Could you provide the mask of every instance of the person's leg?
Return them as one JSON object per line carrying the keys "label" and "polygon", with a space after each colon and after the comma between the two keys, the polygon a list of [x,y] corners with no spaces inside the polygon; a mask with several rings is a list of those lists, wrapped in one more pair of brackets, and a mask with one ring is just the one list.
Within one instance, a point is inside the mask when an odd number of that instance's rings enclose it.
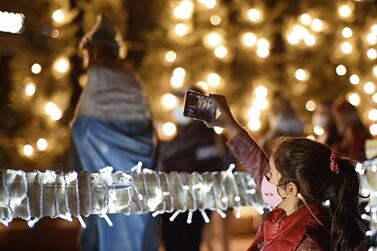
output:
{"label": "person's leg", "polygon": [[194,211],[192,219],[192,223],[187,225],[186,221],[185,230],[185,234],[187,237],[187,250],[198,251],[200,250],[200,246],[202,237],[202,231],[205,223],[200,212],[198,211]]}
{"label": "person's leg", "polygon": [[80,251],[98,251],[98,233],[97,229],[98,229],[97,223],[97,219],[95,218],[99,217],[95,215],[91,215],[85,220],[86,222],[86,228],[82,230],[80,238]]}
{"label": "person's leg", "polygon": [[158,251],[159,247],[159,241],[157,227],[158,229],[158,218],[154,218],[149,214],[136,215],[136,214],[127,216],[120,214],[108,215],[114,226],[109,226],[105,220],[101,218],[98,218],[99,234],[99,251],[123,251],[127,250],[138,251]]}
{"label": "person's leg", "polygon": [[170,220],[169,220],[172,214],[170,213],[166,213],[161,216],[162,222],[162,237],[165,249],[165,251],[172,251],[179,250],[181,241],[180,238],[180,233],[178,221],[171,222]]}

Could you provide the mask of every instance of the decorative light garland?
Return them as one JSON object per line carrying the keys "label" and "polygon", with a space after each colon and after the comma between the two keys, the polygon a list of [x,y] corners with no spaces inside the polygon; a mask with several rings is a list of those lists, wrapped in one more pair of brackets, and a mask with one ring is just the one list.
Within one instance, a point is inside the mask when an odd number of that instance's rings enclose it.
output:
{"label": "decorative light garland", "polygon": [[174,212],[170,219],[174,220],[181,212],[189,211],[187,222],[191,224],[193,211],[199,210],[205,221],[210,222],[205,210],[217,211],[221,217],[225,217],[224,209],[237,208],[237,217],[241,216],[238,209],[242,206],[248,206],[261,207],[263,203],[260,193],[256,193],[256,186],[249,174],[245,172],[232,172],[234,165],[233,163],[227,171],[207,173],[182,173],[174,172],[170,173],[158,172],[148,169],[143,169],[140,162],[128,172],[113,172],[112,166],[101,169],[99,173],[93,173],[83,172],[79,174],[75,172],[64,173],[51,171],[41,172],[37,171],[31,172],[25,172],[18,170],[1,170],[0,178],[0,223],[7,225],[15,218],[20,218],[28,221],[28,226],[33,227],[36,222],[43,217],[61,218],[72,222],[72,216],[77,217],[82,227],[87,227],[82,217],[96,214],[102,217],[111,226],[113,224],[107,214],[122,213],[127,215],[152,212],[153,217],[166,212]]}
{"label": "decorative light garland", "polygon": [[[61,218],[72,222],[72,215],[77,218],[83,228],[87,227],[82,217],[86,217],[92,214],[100,215],[111,227],[113,224],[107,214],[122,213],[127,215],[132,214],[141,214],[151,212],[154,217],[160,214],[174,212],[170,218],[172,222],[181,213],[188,211],[187,223],[191,223],[193,212],[199,210],[204,220],[210,222],[205,210],[217,211],[222,218],[226,217],[224,211],[230,208],[236,208],[236,217],[240,218],[240,206],[253,206],[261,213],[263,213],[263,201],[254,181],[247,172],[232,172],[235,167],[232,163],[227,171],[200,173],[156,172],[149,169],[143,169],[140,162],[128,172],[113,172],[112,166],[101,169],[99,173],[83,172],[79,174],[73,171],[68,173],[56,172],[48,170],[44,172],[37,171],[31,172],[25,172],[18,170],[0,170],[0,223],[6,226],[15,218],[20,218],[28,221],[28,226],[33,227],[42,217]],[[360,193],[365,196],[369,195],[368,204],[365,208],[362,218],[370,222],[370,228],[366,235],[374,235],[377,231],[377,188],[374,181],[377,177],[377,158],[356,164],[356,170],[360,176]]]}

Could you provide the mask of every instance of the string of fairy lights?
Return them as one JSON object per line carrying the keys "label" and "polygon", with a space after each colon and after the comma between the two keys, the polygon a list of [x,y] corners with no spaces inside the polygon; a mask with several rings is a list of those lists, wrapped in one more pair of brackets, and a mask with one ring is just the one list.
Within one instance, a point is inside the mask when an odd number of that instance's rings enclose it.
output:
{"label": "string of fairy lights", "polygon": [[[283,36],[290,50],[320,50],[324,37],[330,34],[335,35],[333,58],[334,70],[338,77],[352,85],[353,90],[346,95],[347,100],[352,104],[361,108],[363,118],[370,124],[370,131],[373,135],[377,135],[377,109],[373,108],[377,102],[377,96],[375,82],[377,75],[377,65],[374,65],[374,61],[377,57],[376,49],[377,39],[377,20],[369,19],[361,29],[353,23],[356,5],[362,3],[350,1],[337,1],[336,28],[330,20],[326,20],[317,10],[309,8],[297,16],[292,18],[283,25]],[[190,80],[186,79],[192,69],[179,66],[183,56],[175,48],[182,46],[196,34],[202,37],[202,46],[211,51],[215,58],[226,63],[232,60],[232,50],[237,46],[242,47],[253,53],[262,62],[270,56],[271,44],[271,36],[266,32],[260,31],[266,28],[262,25],[268,15],[262,2],[256,1],[252,5],[240,4],[241,12],[241,19],[252,28],[248,30],[239,31],[239,45],[230,44],[227,34],[227,30],[220,25],[227,21],[222,2],[217,0],[184,0],[182,1],[174,1],[169,5],[171,17],[167,26],[169,38],[172,45],[171,49],[167,48],[162,58],[163,63],[168,69],[172,69],[168,91],[162,94],[159,102],[166,111],[170,111],[178,105],[177,100],[169,89],[183,89]],[[264,126],[264,116],[269,107],[269,94],[272,88],[270,84],[259,80],[260,84],[253,85],[253,91],[249,94],[250,106],[243,111],[237,111],[247,123],[248,128],[251,132],[258,133]],[[196,82],[197,86],[209,92],[223,91],[227,82],[219,72],[213,71],[204,74],[204,78]],[[301,83],[310,83],[312,72],[304,67],[297,67],[287,71],[297,83],[297,90]],[[159,125],[160,137],[169,139],[176,134],[176,122],[171,118]],[[207,20],[201,19],[202,22],[207,22],[211,25],[203,35],[203,30],[195,30],[194,19],[203,12],[207,12]],[[360,60],[353,59],[359,54],[363,55],[363,60],[372,67],[370,72],[362,72],[354,67]],[[311,112],[315,111],[318,100],[309,98],[304,104],[307,111]],[[318,136],[324,133],[323,128],[315,127],[311,132]],[[222,129],[215,130],[221,134]],[[362,47],[357,43],[362,42]]]}
{"label": "string of fairy lights", "polygon": [[[164,46],[158,56],[168,75],[165,80],[162,73],[159,83],[162,87],[151,97],[153,106],[161,113],[155,112],[159,136],[163,139],[170,139],[177,134],[177,122],[168,114],[180,104],[173,92],[183,90],[192,83],[206,91],[226,93],[231,86],[230,76],[224,70],[230,65],[235,56],[235,50],[240,49],[261,66],[272,56],[273,36],[271,30],[270,10],[262,0],[249,3],[235,1],[231,4],[216,0],[181,0],[167,2],[167,14],[162,22],[166,31],[168,46]],[[322,51],[324,38],[330,35],[334,37],[332,61],[336,75],[352,90],[346,96],[349,102],[360,108],[362,117],[366,120],[372,134],[377,136],[377,96],[375,83],[377,76],[377,50],[377,20],[368,17],[362,25],[354,23],[358,6],[365,3],[361,1],[338,1],[335,3],[337,12],[327,17],[319,10],[314,7],[303,8],[299,14],[291,17],[283,22],[281,29],[286,49],[286,54],[297,54],[304,51]],[[72,52],[62,53],[51,62],[50,67],[40,62],[36,57],[30,67],[29,75],[21,81],[24,107],[35,107],[33,114],[48,120],[49,125],[58,125],[68,107],[66,99],[59,93],[43,98],[43,92],[39,91],[42,84],[38,80],[40,75],[49,74],[58,80],[68,76],[71,69],[69,58]],[[252,133],[258,134],[266,125],[266,117],[269,110],[271,95],[276,89],[276,84],[262,77],[252,81],[252,88],[245,87],[243,105],[235,109]],[[37,159],[42,152],[53,154],[57,141],[53,134],[45,135],[40,131],[41,136],[34,136],[17,142],[20,154],[28,159]],[[223,64],[223,67],[208,67],[199,72],[181,64],[185,59],[184,48],[193,48],[192,43],[193,37],[199,37],[199,43],[195,43],[196,48],[204,48],[214,59]],[[51,8],[50,16],[52,27],[47,36],[56,39],[64,37],[64,28],[71,23],[74,11],[65,0],[58,0]],[[315,76],[314,70],[293,62],[286,70],[295,87],[295,91],[299,92],[306,85],[310,84]],[[3,32],[22,32],[22,26],[25,18],[21,13],[10,14],[6,12],[1,12],[0,18],[8,22],[1,22],[3,26],[8,23],[8,27],[0,27]],[[233,26],[228,28],[230,10],[237,9],[239,27],[232,32]],[[319,99],[308,97],[303,105],[308,112],[314,112]],[[320,135],[324,132],[323,128],[316,127],[308,130],[308,134]],[[82,75],[79,80],[80,85],[84,85],[86,76]],[[215,128],[216,133],[222,133],[222,128]],[[362,61],[363,69],[357,66]],[[155,64],[157,55],[153,54]],[[63,92],[61,88],[55,92]],[[191,47],[186,45],[191,43]]]}
{"label": "string of fairy lights", "polygon": [[32,228],[42,217],[61,218],[71,222],[76,217],[84,229],[86,225],[83,218],[95,214],[103,218],[109,225],[114,226],[107,214],[122,213],[128,215],[152,212],[154,217],[167,212],[174,212],[170,218],[172,222],[180,213],[188,211],[187,224],[192,223],[192,215],[194,211],[199,211],[204,219],[208,224],[209,218],[205,210],[210,210],[218,212],[222,218],[226,217],[225,211],[231,208],[235,208],[235,217],[240,219],[242,207],[253,206],[259,213],[263,213],[262,197],[255,187],[255,183],[247,172],[233,172],[235,165],[231,164],[227,171],[208,173],[183,173],[174,172],[168,173],[158,172],[148,169],[143,169],[140,161],[135,167],[131,168],[129,172],[113,172],[113,167],[105,167],[97,173],[83,172],[79,174],[73,171],[68,173],[56,172],[49,170],[42,172],[38,171],[28,172],[17,170],[0,170],[0,195],[0,223],[6,226],[16,218],[25,219]]}
{"label": "string of fairy lights", "polygon": [[[205,212],[205,208],[219,213],[222,218],[226,217],[225,211],[230,208],[235,208],[235,218],[240,218],[243,207],[253,206],[261,215],[264,211],[263,201],[253,179],[245,172],[233,172],[235,165],[231,164],[227,171],[208,173],[164,173],[142,168],[142,163],[140,162],[128,172],[113,172],[113,167],[105,167],[97,173],[84,172],[79,174],[73,171],[68,173],[56,172],[49,170],[42,172],[38,171],[28,172],[17,170],[0,170],[0,195],[0,223],[7,226],[16,218],[25,219],[31,228],[43,217],[60,218],[72,222],[73,216],[77,218],[83,228],[87,227],[82,217],[87,217],[92,214],[100,215],[109,225],[114,226],[107,214],[120,213],[128,215],[132,213],[140,214],[149,212],[153,212],[153,217],[166,212],[174,212],[170,218],[172,222],[180,213],[188,211],[187,224],[192,223],[192,212],[198,210],[208,224],[209,218]],[[377,162],[375,158],[356,165],[356,170],[360,176],[360,194],[365,196],[366,205],[361,217],[371,223],[366,233],[369,237],[377,232],[377,196],[375,179],[377,178]],[[329,206],[330,201],[324,201],[324,205]]]}

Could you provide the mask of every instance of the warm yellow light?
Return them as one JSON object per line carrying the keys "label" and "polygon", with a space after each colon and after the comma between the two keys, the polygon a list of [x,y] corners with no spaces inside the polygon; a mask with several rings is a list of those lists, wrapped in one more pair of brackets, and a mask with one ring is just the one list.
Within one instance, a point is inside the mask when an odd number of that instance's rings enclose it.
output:
{"label": "warm yellow light", "polygon": [[341,45],[341,49],[344,54],[351,54],[353,49],[353,48],[351,43],[347,41],[343,42]]}
{"label": "warm yellow light", "polygon": [[258,48],[257,51],[257,56],[261,58],[267,58],[269,56],[270,52],[268,48]]}
{"label": "warm yellow light", "polygon": [[301,25],[297,24],[293,26],[292,32],[298,36],[299,36],[300,40],[302,38],[304,38],[310,34],[308,30],[308,29]]}
{"label": "warm yellow light", "polygon": [[221,82],[221,78],[219,74],[213,72],[213,73],[208,74],[207,77],[207,83],[212,87],[217,87],[219,86]]}
{"label": "warm yellow light", "polygon": [[318,136],[322,136],[325,132],[323,128],[322,127],[317,125],[317,127],[316,125],[313,129],[314,133]]}
{"label": "warm yellow light", "polygon": [[25,17],[24,14],[4,11],[0,11],[0,32],[19,33],[21,33],[24,27],[24,21]]}
{"label": "warm yellow light", "polygon": [[228,54],[228,50],[225,46],[221,45],[219,47],[218,45],[215,49],[214,53],[216,57],[221,58],[225,58]]}
{"label": "warm yellow light", "polygon": [[266,98],[268,94],[268,90],[264,85],[260,85],[256,87],[255,90],[255,96],[258,98]]}
{"label": "warm yellow light", "polygon": [[315,136],[313,135],[309,135],[305,137],[309,139],[312,140],[316,140]]}
{"label": "warm yellow light", "polygon": [[174,29],[177,36],[182,37],[188,34],[189,30],[188,25],[183,23],[179,23],[175,25]]}
{"label": "warm yellow light", "polygon": [[29,82],[25,87],[25,92],[26,96],[29,96],[30,97],[34,95],[36,91],[36,87],[35,83],[31,82]]}
{"label": "warm yellow light", "polygon": [[62,112],[60,108],[53,102],[50,101],[46,103],[44,109],[46,114],[50,116],[51,120],[55,121],[59,120],[62,116]]}
{"label": "warm yellow light", "polygon": [[292,32],[288,34],[287,39],[289,43],[293,45],[297,45],[300,41],[300,35],[294,32]]}
{"label": "warm yellow light", "polygon": [[205,37],[204,41],[205,45],[210,48],[214,48],[220,45],[223,41],[223,37],[217,32],[211,32]]}
{"label": "warm yellow light", "polygon": [[374,48],[370,48],[367,52],[367,55],[369,59],[373,60],[377,58],[377,52]]}
{"label": "warm yellow light", "polygon": [[261,11],[255,8],[252,8],[247,11],[247,15],[248,19],[252,22],[260,22],[262,18],[262,14]]}
{"label": "warm yellow light", "polygon": [[197,82],[196,86],[199,86],[197,87],[204,89],[202,90],[208,91],[209,87],[208,84],[204,81],[200,81],[198,82]]}
{"label": "warm yellow light", "polygon": [[349,79],[351,84],[356,85],[360,83],[360,79],[358,75],[356,74],[352,74]]}
{"label": "warm yellow light", "polygon": [[176,59],[177,55],[176,54],[173,50],[170,50],[166,52],[164,57],[166,61],[166,62],[171,63],[173,63]]}
{"label": "warm yellow light", "polygon": [[304,41],[307,46],[311,46],[315,45],[316,41],[316,39],[314,35],[312,34],[307,34],[309,35],[305,36]]}
{"label": "warm yellow light", "polygon": [[57,10],[55,10],[52,14],[52,18],[54,21],[54,22],[58,23],[62,23],[64,21],[65,17],[65,15],[63,11],[59,9]]}
{"label": "warm yellow light", "polygon": [[341,64],[342,65],[338,65],[336,68],[336,71],[337,75],[342,76],[346,74],[347,70],[345,66]]}
{"label": "warm yellow light", "polygon": [[185,69],[181,67],[174,68],[172,76],[170,80],[171,86],[174,88],[179,88],[183,86],[184,82],[184,80],[186,73]]}
{"label": "warm yellow light", "polygon": [[28,144],[26,144],[25,146],[24,144],[23,150],[23,154],[28,157],[32,156],[34,154],[34,150],[32,146]]}
{"label": "warm yellow light", "polygon": [[377,65],[374,65],[373,69],[372,70],[373,75],[377,77]]}
{"label": "warm yellow light", "polygon": [[52,38],[58,38],[60,34],[60,31],[57,29],[53,29],[50,34]]}
{"label": "warm yellow light", "polygon": [[261,114],[260,110],[257,109],[253,107],[250,107],[247,112],[248,119],[251,120],[258,119],[260,118]]}
{"label": "warm yellow light", "polygon": [[53,67],[54,71],[60,74],[63,74],[67,72],[70,68],[70,63],[68,58],[66,57],[59,57],[58,60],[57,58],[53,64]]}
{"label": "warm yellow light", "polygon": [[222,133],[224,129],[220,127],[213,127],[214,130],[216,134],[221,134]]}
{"label": "warm yellow light", "polygon": [[371,30],[373,34],[377,36],[377,22],[375,25],[374,23],[371,27]]}
{"label": "warm yellow light", "polygon": [[42,69],[41,65],[37,63],[34,63],[31,67],[31,69],[32,73],[36,74],[36,75],[40,73]]}
{"label": "warm yellow light", "polygon": [[372,33],[368,33],[367,38],[366,36],[367,41],[370,45],[374,45],[377,44],[377,35]]}
{"label": "warm yellow light", "polygon": [[254,119],[253,120],[249,120],[248,123],[248,127],[250,130],[255,132],[260,130],[261,126],[261,124],[260,120]]}
{"label": "warm yellow light", "polygon": [[212,25],[216,25],[215,26],[220,24],[222,20],[220,16],[218,15],[212,15],[210,18],[210,22]]}
{"label": "warm yellow light", "polygon": [[377,121],[377,109],[371,109],[370,111],[369,109],[368,116],[369,120],[373,121]]}
{"label": "warm yellow light", "polygon": [[174,8],[173,12],[174,16],[178,19],[186,20],[191,18],[192,16],[194,6],[191,0],[183,0],[179,2],[179,5]]}
{"label": "warm yellow light", "polygon": [[79,85],[83,88],[84,88],[87,82],[88,76],[87,74],[81,74],[79,77],[78,82],[79,80]]}
{"label": "warm yellow light", "polygon": [[270,48],[270,44],[268,40],[264,38],[261,38],[257,40],[257,47],[260,48],[265,48],[269,49]]}
{"label": "warm yellow light", "polygon": [[177,104],[177,100],[176,96],[170,93],[168,93],[163,95],[161,100],[162,104],[165,108],[170,110],[171,109],[175,108]]}
{"label": "warm yellow light", "polygon": [[322,31],[324,26],[323,21],[317,18],[313,19],[313,20],[311,24],[311,28],[312,26],[313,31],[319,32]]}
{"label": "warm yellow light", "polygon": [[215,8],[217,4],[217,1],[215,0],[199,0],[199,2],[203,4],[206,8],[211,9]]}
{"label": "warm yellow light", "polygon": [[184,77],[185,79],[186,73],[185,69],[181,67],[178,67],[173,70],[173,75],[183,79]]}
{"label": "warm yellow light", "polygon": [[43,151],[44,151],[48,148],[48,144],[47,140],[43,138],[39,138],[37,141],[37,146],[38,150]]}
{"label": "warm yellow light", "polygon": [[377,103],[377,93],[376,93],[372,95],[372,98],[373,102]]}
{"label": "warm yellow light", "polygon": [[315,101],[311,100],[307,101],[305,106],[307,110],[312,112],[313,111],[316,109],[316,105]]}
{"label": "warm yellow light", "polygon": [[270,44],[268,40],[264,38],[261,38],[257,40],[257,56],[261,58],[265,58],[269,56],[270,52],[269,47],[270,49]]}
{"label": "warm yellow light", "polygon": [[248,47],[252,47],[255,46],[257,41],[257,37],[254,33],[250,32],[246,32],[242,34],[241,40],[244,46]]}
{"label": "warm yellow light", "polygon": [[254,98],[253,105],[254,107],[259,110],[264,110],[268,108],[268,100],[264,98],[256,98],[255,100]]}
{"label": "warm yellow light", "polygon": [[163,124],[162,129],[163,134],[170,137],[175,135],[177,131],[176,125],[174,123],[170,122],[167,122]]}
{"label": "warm yellow light", "polygon": [[184,79],[182,78],[180,78],[174,75],[172,75],[172,77],[170,79],[170,83],[173,88],[181,88],[184,84]]}
{"label": "warm yellow light", "polygon": [[357,106],[359,105],[361,100],[360,97],[357,93],[352,93],[348,96],[348,100],[352,105]]}
{"label": "warm yellow light", "polygon": [[352,35],[353,33],[351,28],[347,27],[346,27],[345,28],[344,27],[342,31],[342,35],[344,38],[348,38],[352,37]]}
{"label": "warm yellow light", "polygon": [[306,70],[299,68],[301,69],[297,69],[295,73],[295,78],[300,81],[307,81],[309,79],[310,75]]}
{"label": "warm yellow light", "polygon": [[365,93],[369,94],[373,94],[375,91],[375,84],[372,82],[370,81],[365,83],[363,88],[365,92]]}
{"label": "warm yellow light", "polygon": [[303,13],[300,17],[300,19],[301,23],[305,25],[309,25],[311,23],[312,19],[310,15],[306,13]]}
{"label": "warm yellow light", "polygon": [[350,5],[348,4],[344,4],[340,6],[339,6],[338,10],[338,14],[342,17],[345,18],[350,17],[352,13],[352,9]]}
{"label": "warm yellow light", "polygon": [[374,124],[370,125],[369,129],[371,134],[374,136],[376,136],[377,134],[377,124]]}

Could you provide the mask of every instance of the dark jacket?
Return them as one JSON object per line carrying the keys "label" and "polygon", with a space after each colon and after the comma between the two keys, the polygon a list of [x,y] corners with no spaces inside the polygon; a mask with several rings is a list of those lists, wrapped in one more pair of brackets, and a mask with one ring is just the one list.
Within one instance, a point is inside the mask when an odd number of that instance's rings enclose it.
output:
{"label": "dark jacket", "polygon": [[213,129],[208,128],[201,122],[193,121],[184,126],[178,126],[178,129],[176,137],[170,141],[166,142],[161,142],[160,155],[161,171],[170,172],[174,171],[183,172],[207,172],[220,171],[223,166],[223,149],[220,136],[215,133]]}

